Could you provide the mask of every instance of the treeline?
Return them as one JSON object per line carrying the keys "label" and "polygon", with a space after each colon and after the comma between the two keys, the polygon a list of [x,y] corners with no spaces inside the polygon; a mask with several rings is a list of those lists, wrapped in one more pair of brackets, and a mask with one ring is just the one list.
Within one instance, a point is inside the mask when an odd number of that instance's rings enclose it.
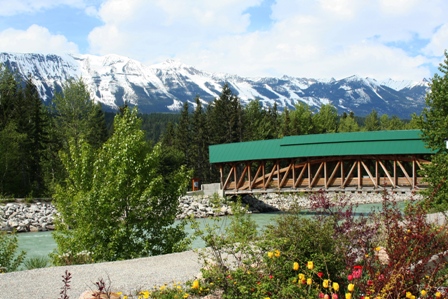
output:
{"label": "treeline", "polygon": [[294,110],[285,110],[280,113],[275,104],[271,107],[263,107],[260,101],[256,100],[251,101],[247,106],[243,107],[238,98],[231,90],[229,86],[225,85],[222,90],[221,95],[204,108],[200,99],[196,97],[194,108],[185,103],[176,124],[169,123],[161,141],[164,147],[179,151],[183,154],[185,163],[189,168],[194,170],[194,176],[198,178],[204,183],[219,181],[219,172],[208,163],[208,146],[216,144],[280,138],[285,136],[345,132],[414,129],[419,127],[419,117],[415,113],[410,120],[401,120],[396,116],[380,115],[374,110],[365,117],[357,117],[353,113],[338,115],[337,110],[332,104],[322,105],[319,110],[315,110],[305,103],[300,102],[296,104]]}
{"label": "treeline", "polygon": [[[63,87],[61,92],[57,93],[49,106],[45,106],[39,97],[37,89],[30,78],[23,82],[7,69],[0,66],[0,197],[51,197],[53,187],[68,177],[60,159],[61,155],[74,155],[69,151],[70,143],[86,141],[94,148],[99,149],[113,132],[113,120],[115,115],[103,112],[100,105],[93,102],[85,84],[79,80],[69,80]],[[417,116],[406,122],[394,116],[378,115],[375,110],[365,118],[359,118],[352,113],[339,116],[335,107],[329,104],[322,106],[318,111],[303,103],[298,103],[294,110],[285,110],[280,113],[275,104],[271,107],[263,107],[260,101],[255,100],[243,107],[237,97],[226,84],[222,90],[221,95],[206,107],[199,98],[195,98],[195,105],[184,104],[182,111],[178,114],[157,113],[140,116],[147,141],[153,145],[160,141],[164,151],[184,163],[202,183],[217,182],[220,174],[209,162],[208,145],[245,141],[271,139],[291,135],[316,134],[337,132],[409,129],[417,127]],[[175,160],[171,165],[179,165]],[[123,113],[123,106],[118,113]]]}

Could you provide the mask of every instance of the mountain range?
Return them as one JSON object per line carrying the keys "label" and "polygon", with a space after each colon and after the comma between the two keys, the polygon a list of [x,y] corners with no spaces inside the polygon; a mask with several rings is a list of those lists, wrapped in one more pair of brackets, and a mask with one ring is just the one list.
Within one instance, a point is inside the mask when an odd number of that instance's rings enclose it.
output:
{"label": "mountain range", "polygon": [[420,114],[425,104],[425,96],[429,89],[429,81],[424,79],[420,81],[400,81],[388,80],[380,81],[370,78],[363,78],[356,75],[342,79],[315,79],[286,76],[280,77],[247,78],[235,75],[204,72],[175,60],[168,60],[162,63],[148,66],[138,61],[126,57],[115,55],[98,56],[90,55],[47,55],[35,53],[0,53],[0,63],[14,71],[24,80],[30,75],[37,87],[42,100],[47,104],[51,103],[55,93],[60,91],[64,83],[71,78],[81,78],[88,86],[93,100],[102,104],[104,111],[114,111],[126,102],[131,106],[138,106],[140,113],[165,112],[175,112],[180,110],[184,102],[195,103],[195,97],[199,96],[205,106],[220,95],[223,85],[227,83],[231,89],[239,98],[243,105],[257,98],[264,107],[271,107],[276,103],[279,110],[294,109],[294,105],[300,101],[306,103],[314,109],[319,109],[322,105],[331,103],[338,109],[338,113],[351,112],[358,116],[364,116],[376,110],[379,115],[386,114],[406,119],[413,113]]}

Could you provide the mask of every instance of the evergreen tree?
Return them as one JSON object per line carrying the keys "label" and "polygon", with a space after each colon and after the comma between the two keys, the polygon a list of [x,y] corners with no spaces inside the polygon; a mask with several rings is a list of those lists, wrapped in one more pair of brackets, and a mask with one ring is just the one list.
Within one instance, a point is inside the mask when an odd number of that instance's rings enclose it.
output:
{"label": "evergreen tree", "polygon": [[359,125],[356,121],[353,112],[350,112],[350,113],[348,116],[345,112],[342,116],[339,123],[338,132],[356,132],[360,130]]}
{"label": "evergreen tree", "polygon": [[80,79],[78,80],[70,79],[63,87],[62,93],[57,93],[53,101],[53,111],[55,118],[55,123],[59,137],[62,143],[63,148],[67,148],[69,139],[73,139],[76,145],[81,138],[86,141],[95,148],[99,148],[107,138],[107,129],[105,125],[104,115],[99,104],[95,104],[90,98],[90,94],[85,83]]}
{"label": "evergreen tree", "polygon": [[333,133],[337,132],[338,124],[338,118],[337,109],[331,104],[322,105],[318,113],[314,114],[313,121],[315,128],[315,133],[319,134],[326,133]]}
{"label": "evergreen tree", "polygon": [[184,156],[185,165],[191,166],[189,159],[190,150],[191,142],[191,131],[190,122],[189,109],[189,105],[186,100],[183,105],[183,106],[178,124],[175,131],[175,148],[181,152]]}
{"label": "evergreen tree", "polygon": [[289,110],[286,106],[283,112],[282,131],[280,135],[282,136],[280,137],[289,136],[291,135],[290,130],[291,132],[290,126],[291,128],[291,121],[289,113]]}
{"label": "evergreen tree", "polygon": [[208,114],[207,120],[209,128],[211,144],[221,144],[242,141],[242,119],[241,106],[238,98],[231,90],[228,84],[225,84],[219,97],[214,100],[211,104],[211,108]]}
{"label": "evergreen tree", "polygon": [[372,110],[372,112],[368,115],[366,116],[365,120],[365,124],[363,130],[368,131],[376,131],[380,130],[381,126],[380,124],[380,120],[378,116],[378,114],[376,110]]}
{"label": "evergreen tree", "polygon": [[422,120],[421,124],[422,138],[429,148],[437,153],[431,157],[432,163],[424,166],[424,172],[426,179],[430,185],[425,193],[432,198],[432,203],[434,207],[440,211],[446,211],[448,208],[448,155],[445,142],[448,136],[448,51],[444,52],[445,57],[443,62],[439,67],[440,75],[436,73],[432,79],[430,85],[430,91],[426,96],[426,106],[422,113]]}
{"label": "evergreen tree", "polygon": [[196,97],[195,101],[196,105],[194,113],[193,113],[191,125],[192,125],[192,144],[190,156],[191,158],[191,164],[194,171],[194,176],[198,178],[203,182],[206,182],[208,179],[209,158],[208,147],[209,143],[208,138],[208,132],[206,126],[206,118],[205,114],[203,110],[201,101],[199,97]]}
{"label": "evergreen tree", "polygon": [[290,116],[292,120],[292,135],[301,135],[314,134],[315,130],[313,123],[313,113],[311,110],[310,106],[302,102],[298,102],[295,106],[295,110],[291,111]]}

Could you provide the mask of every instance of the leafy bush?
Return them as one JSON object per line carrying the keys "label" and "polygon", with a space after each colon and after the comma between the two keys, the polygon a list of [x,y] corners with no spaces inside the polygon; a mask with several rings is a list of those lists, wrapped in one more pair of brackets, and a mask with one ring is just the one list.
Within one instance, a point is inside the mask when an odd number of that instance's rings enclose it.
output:
{"label": "leafy bush", "polygon": [[23,251],[17,252],[18,248],[18,241],[17,237],[15,233],[9,234],[5,232],[0,232],[0,273],[5,272],[9,272],[16,271],[25,258],[27,252]]}
{"label": "leafy bush", "polygon": [[440,298],[447,295],[440,287],[447,285],[446,266],[448,257],[448,236],[443,227],[434,226],[426,221],[427,210],[424,204],[414,201],[411,197],[405,211],[400,210],[391,196],[384,194],[382,210],[365,215],[355,215],[354,208],[349,197],[342,196],[330,197],[322,191],[310,196],[311,205],[310,218],[306,218],[297,209],[279,218],[274,224],[270,225],[259,235],[255,233],[256,227],[248,214],[244,214],[244,209],[237,203],[235,217],[231,217],[229,225],[224,230],[219,224],[200,232],[210,249],[203,254],[205,266],[202,270],[204,279],[199,284],[206,286],[202,291],[215,288],[223,291],[223,298],[391,298],[410,298],[425,297]]}

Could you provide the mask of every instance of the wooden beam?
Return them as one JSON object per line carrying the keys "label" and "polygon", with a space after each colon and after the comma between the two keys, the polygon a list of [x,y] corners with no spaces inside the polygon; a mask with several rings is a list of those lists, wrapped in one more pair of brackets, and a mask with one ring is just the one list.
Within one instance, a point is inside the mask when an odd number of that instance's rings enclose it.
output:
{"label": "wooden beam", "polygon": [[226,190],[230,179],[233,171],[234,169],[235,168],[231,167],[229,173],[225,182],[223,186],[223,190]]}
{"label": "wooden beam", "polygon": [[261,171],[263,162],[258,165],[258,168],[255,175],[253,179],[250,183],[249,189],[252,190],[253,187]]}
{"label": "wooden beam", "polygon": [[269,184],[270,183],[275,172],[276,166],[278,164],[274,164],[270,173],[268,176],[267,180],[264,186],[265,190]]}
{"label": "wooden beam", "polygon": [[361,164],[359,159],[356,163],[357,163],[358,179],[358,188],[359,190],[362,189],[362,177]]}
{"label": "wooden beam", "polygon": [[242,173],[239,179],[237,184],[236,185],[236,189],[237,189],[241,188],[239,187],[242,186],[243,180],[246,178],[244,177],[247,172],[248,165],[247,167],[247,164],[244,168]]}
{"label": "wooden beam", "polygon": [[396,186],[389,173],[386,168],[382,162],[383,161],[378,161],[379,163],[386,175],[389,179],[389,180],[392,185],[394,189]]}
{"label": "wooden beam", "polygon": [[316,182],[316,180],[320,179],[319,178],[319,175],[323,167],[324,162],[321,162],[317,171],[315,174],[311,183],[311,187],[310,188],[314,186]]}
{"label": "wooden beam", "polygon": [[403,173],[408,181],[411,186],[412,184],[411,179],[408,174],[407,172],[403,166],[400,161],[397,161],[397,162]]}
{"label": "wooden beam", "polygon": [[284,175],[280,184],[280,188],[282,188],[286,182],[288,178],[289,172],[290,171],[292,167],[292,163],[291,162],[284,173]]}
{"label": "wooden beam", "polygon": [[305,163],[304,165],[303,163],[302,169],[300,173],[298,178],[297,179],[293,184],[293,188],[297,188],[298,185],[300,180],[301,180],[304,174],[306,169],[307,169],[307,163]]}
{"label": "wooden beam", "polygon": [[338,161],[330,176],[328,180],[328,182],[331,186],[332,179],[333,181],[334,177],[336,174],[338,167],[342,164],[340,163],[344,163],[342,161]]}
{"label": "wooden beam", "polygon": [[354,161],[354,162],[346,178],[343,182],[342,186],[340,187],[345,188],[345,186],[348,181],[351,177],[354,170],[358,163],[356,162],[358,161]]}
{"label": "wooden beam", "polygon": [[368,168],[366,164],[362,161],[361,162],[361,163],[364,168],[369,176],[371,180],[374,185],[375,188],[379,187],[378,186],[375,179]]}

